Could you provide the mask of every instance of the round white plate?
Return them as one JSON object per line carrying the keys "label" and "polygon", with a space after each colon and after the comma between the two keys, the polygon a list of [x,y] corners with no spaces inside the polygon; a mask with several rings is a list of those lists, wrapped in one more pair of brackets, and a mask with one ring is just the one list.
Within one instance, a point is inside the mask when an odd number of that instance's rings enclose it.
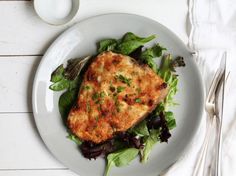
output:
{"label": "round white plate", "polygon": [[153,34],[157,34],[157,39],[150,44],[157,42],[166,47],[173,56],[183,56],[187,66],[178,70],[179,78],[179,90],[175,98],[179,105],[173,108],[174,113],[177,121],[177,127],[172,132],[172,136],[168,143],[157,144],[152,151],[148,163],[144,164],[139,163],[138,158],[126,167],[112,169],[111,175],[120,176],[128,175],[129,176],[156,176],[162,171],[178,160],[178,159],[190,143],[194,136],[198,127],[201,117],[203,109],[203,88],[200,74],[191,54],[179,38],[165,27],[153,20],[140,16],[129,14],[105,14],[107,15],[96,16],[80,22],[72,27],[61,35],[52,45],[48,50],[42,60],[39,66],[35,77],[33,89],[33,111],[37,127],[42,138],[48,148],[58,160],[70,169],[82,176],[102,176],[105,168],[105,160],[101,158],[96,160],[89,161],[83,157],[75,144],[66,138],[67,132],[62,122],[58,108],[58,100],[61,93],[57,93],[49,90],[50,80],[50,76],[53,70],[62,63],[65,63],[68,59],[76,57],[82,57],[96,53],[96,44],[99,40],[107,38],[119,38],[127,32],[132,32],[141,36],[147,36]]}

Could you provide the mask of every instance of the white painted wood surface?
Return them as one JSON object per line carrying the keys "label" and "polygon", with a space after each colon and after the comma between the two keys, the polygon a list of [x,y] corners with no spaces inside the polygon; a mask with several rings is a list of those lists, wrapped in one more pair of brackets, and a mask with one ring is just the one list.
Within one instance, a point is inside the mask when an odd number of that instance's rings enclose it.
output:
{"label": "white painted wood surface", "polygon": [[188,5],[186,0],[180,0],[176,1],[170,0],[150,0],[146,1],[142,0],[81,0],[80,11],[74,20],[69,24],[62,26],[51,26],[43,22],[38,18],[33,9],[32,1],[1,1],[0,2],[0,137],[1,141],[0,146],[0,176],[77,176],[56,160],[45,147],[36,129],[32,113],[31,102],[31,94],[34,75],[38,64],[42,57],[37,55],[43,55],[45,51],[53,40],[64,30],[78,21],[95,15],[114,12],[121,12],[139,14],[156,20],[168,27],[174,32],[187,44],[187,35],[186,24]]}
{"label": "white painted wood surface", "polygon": [[49,170],[45,169],[47,170],[10,170],[0,171],[0,176],[76,176],[78,175],[72,172],[73,171],[65,170],[60,170],[62,169],[56,170]]}
{"label": "white painted wood surface", "polygon": [[40,56],[16,56],[12,57],[0,56],[0,95],[1,99],[0,104],[0,112],[32,112],[31,102],[31,98],[32,86],[35,72],[37,68],[38,64],[42,57]]}
{"label": "white painted wood surface", "polygon": [[107,13],[118,12],[133,13],[149,17],[158,21],[168,27],[174,32],[186,43],[187,41],[187,36],[185,24],[187,15],[187,0],[180,0],[176,1],[170,0],[147,0],[149,1],[141,0],[81,0],[81,4],[79,12],[74,20],[69,24],[62,26],[52,26],[42,22],[33,10],[33,6],[31,1],[0,1],[0,55],[22,55],[43,54],[50,44],[60,33],[78,20],[82,20],[91,16]]}

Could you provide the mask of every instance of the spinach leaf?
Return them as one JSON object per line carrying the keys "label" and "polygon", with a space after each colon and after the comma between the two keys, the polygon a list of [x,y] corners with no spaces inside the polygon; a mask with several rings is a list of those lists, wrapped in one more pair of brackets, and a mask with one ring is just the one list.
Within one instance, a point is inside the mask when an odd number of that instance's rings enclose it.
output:
{"label": "spinach leaf", "polygon": [[51,75],[51,77],[50,81],[54,83],[48,87],[50,88],[50,89],[54,91],[60,91],[66,89],[70,87],[70,83],[69,83],[70,81],[66,79],[64,75],[65,71],[64,66],[63,68],[63,64],[60,65],[60,66],[55,69]]}
{"label": "spinach leaf", "polygon": [[104,39],[106,40],[101,40],[98,45],[99,46],[98,49],[98,53],[100,53],[106,51],[114,51],[118,43],[119,42],[115,39]]}
{"label": "spinach leaf", "polygon": [[146,43],[154,39],[155,37],[155,35],[152,35],[146,38],[142,38],[134,35],[135,34],[127,33],[129,34],[125,34],[129,36],[128,37],[124,36],[124,38],[123,38],[121,43],[117,45],[116,50],[117,52],[125,55],[129,55],[130,54],[134,51],[141,46],[142,46]]}
{"label": "spinach leaf", "polygon": [[98,53],[100,53],[106,51],[112,51],[126,55],[128,55],[135,51],[137,49],[144,45],[146,43],[154,39],[155,38],[155,34],[145,38],[141,37],[140,37],[130,32],[128,32],[122,37],[123,38],[118,40],[114,39],[109,39],[101,40],[98,45]]}
{"label": "spinach leaf", "polygon": [[72,134],[70,134],[66,137],[69,139],[73,141],[78,145],[81,145],[82,143],[82,141],[76,136]]}
{"label": "spinach leaf", "polygon": [[69,81],[63,78],[59,81],[57,82],[56,82],[51,85],[50,86],[49,88],[54,91],[61,91],[65,89],[69,88],[70,84]]}
{"label": "spinach leaf", "polygon": [[77,95],[76,97],[77,92],[75,89],[70,91],[69,90],[65,92],[60,96],[59,101],[59,110],[61,115],[64,122],[66,122],[68,114],[77,97]]}
{"label": "spinach leaf", "polygon": [[149,136],[149,132],[147,127],[147,123],[146,120],[143,120],[143,121],[132,128],[131,128],[130,132],[135,134],[141,137],[145,136]]}
{"label": "spinach leaf", "polygon": [[140,58],[142,62],[146,64],[156,72],[157,70],[157,66],[154,60],[154,58],[160,57],[162,54],[164,50],[165,50],[167,49],[162,47],[158,44],[156,44],[151,48],[149,48],[142,52]]}
{"label": "spinach leaf", "polygon": [[51,73],[51,77],[50,81],[54,83],[55,83],[63,79],[64,77],[63,73],[64,75],[64,68],[62,63],[61,65],[57,67],[55,71],[53,71],[52,75]]}
{"label": "spinach leaf", "polygon": [[152,129],[151,131],[150,129],[150,135],[147,139],[145,143],[145,145],[144,149],[142,153],[141,160],[142,163],[146,163],[148,160],[148,158],[153,147],[158,141],[158,139],[159,131],[157,130]]}
{"label": "spinach leaf", "polygon": [[131,32],[127,32],[122,38],[121,41],[124,42],[130,41],[133,40],[139,40],[146,39],[141,37],[140,37]]}
{"label": "spinach leaf", "polygon": [[128,149],[123,149],[117,152],[109,154],[107,157],[107,165],[106,167],[104,176],[108,176],[111,168],[114,166],[119,167],[125,166],[129,164],[132,160],[136,158],[139,152],[139,150],[135,148],[126,148]]}

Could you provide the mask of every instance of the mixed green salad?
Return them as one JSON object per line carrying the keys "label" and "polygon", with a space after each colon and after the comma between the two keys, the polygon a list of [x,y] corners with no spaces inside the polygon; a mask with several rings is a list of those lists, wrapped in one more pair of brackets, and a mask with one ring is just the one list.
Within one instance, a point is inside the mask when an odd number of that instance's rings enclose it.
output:
{"label": "mixed green salad", "polygon": [[[107,163],[104,175],[108,176],[111,168],[115,166],[119,167],[127,165],[139,155],[141,163],[145,163],[147,162],[152,149],[155,144],[159,142],[168,142],[168,140],[171,136],[170,130],[176,127],[176,123],[173,112],[170,111],[170,107],[177,104],[174,100],[174,96],[177,92],[178,78],[175,68],[177,67],[186,66],[182,57],[172,58],[171,54],[168,54],[166,48],[157,43],[150,47],[145,49],[144,45],[154,39],[156,35],[152,35],[146,38],[140,37],[128,31],[121,39],[107,39],[101,40],[98,44],[97,54],[96,55],[106,51],[111,51],[132,57],[142,64],[146,64],[168,84],[168,94],[162,103],[160,103],[150,115],[141,122],[127,131],[118,135],[112,139],[100,144],[95,144],[91,142],[82,141],[68,130],[68,138],[76,143],[79,147],[84,157],[91,159],[95,159],[99,156],[103,156],[107,159]],[[65,68],[62,64],[52,73],[51,78],[52,85],[49,88],[54,91],[64,91],[60,97],[59,102],[59,110],[65,125],[70,110],[77,98],[79,89],[83,78],[84,73],[89,64],[89,61],[80,71],[81,65],[81,58],[69,60]],[[156,64],[159,59],[160,61],[160,67]]]}

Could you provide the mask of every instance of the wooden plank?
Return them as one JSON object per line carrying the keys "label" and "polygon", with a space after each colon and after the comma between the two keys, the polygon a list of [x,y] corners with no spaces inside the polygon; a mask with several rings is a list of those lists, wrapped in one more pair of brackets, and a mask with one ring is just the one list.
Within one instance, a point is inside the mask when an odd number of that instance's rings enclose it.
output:
{"label": "wooden plank", "polygon": [[1,153],[0,166],[0,170],[9,169],[37,169],[52,168],[56,169],[58,168],[62,169],[66,168],[56,160],[46,148],[39,135],[37,131],[32,113],[15,113],[11,114],[0,114],[0,136],[1,142],[0,149]]}
{"label": "wooden plank", "polygon": [[2,171],[0,169],[0,176],[79,176],[71,171],[67,170],[12,170],[8,171],[10,170]]}
{"label": "wooden plank", "polygon": [[33,81],[36,69],[41,58],[41,56],[16,56],[14,57],[0,57],[0,95],[1,99],[0,104],[0,112],[32,112],[31,102],[31,98]]}
{"label": "wooden plank", "polygon": [[0,1],[0,21],[1,25],[0,30],[0,55],[22,55],[43,54],[53,40],[63,31],[77,21],[82,20],[91,16],[107,13],[118,12],[133,13],[149,17],[165,25],[173,31],[187,44],[186,20],[188,8],[187,4],[187,0],[181,0],[177,1],[169,0],[161,1],[163,0],[151,0],[147,1],[139,0],[128,0],[122,1],[100,0],[99,2],[96,0],[87,0],[85,1],[81,1],[81,4],[79,12],[74,20],[68,24],[61,26],[55,26],[49,25],[41,21],[34,11],[32,1]]}

